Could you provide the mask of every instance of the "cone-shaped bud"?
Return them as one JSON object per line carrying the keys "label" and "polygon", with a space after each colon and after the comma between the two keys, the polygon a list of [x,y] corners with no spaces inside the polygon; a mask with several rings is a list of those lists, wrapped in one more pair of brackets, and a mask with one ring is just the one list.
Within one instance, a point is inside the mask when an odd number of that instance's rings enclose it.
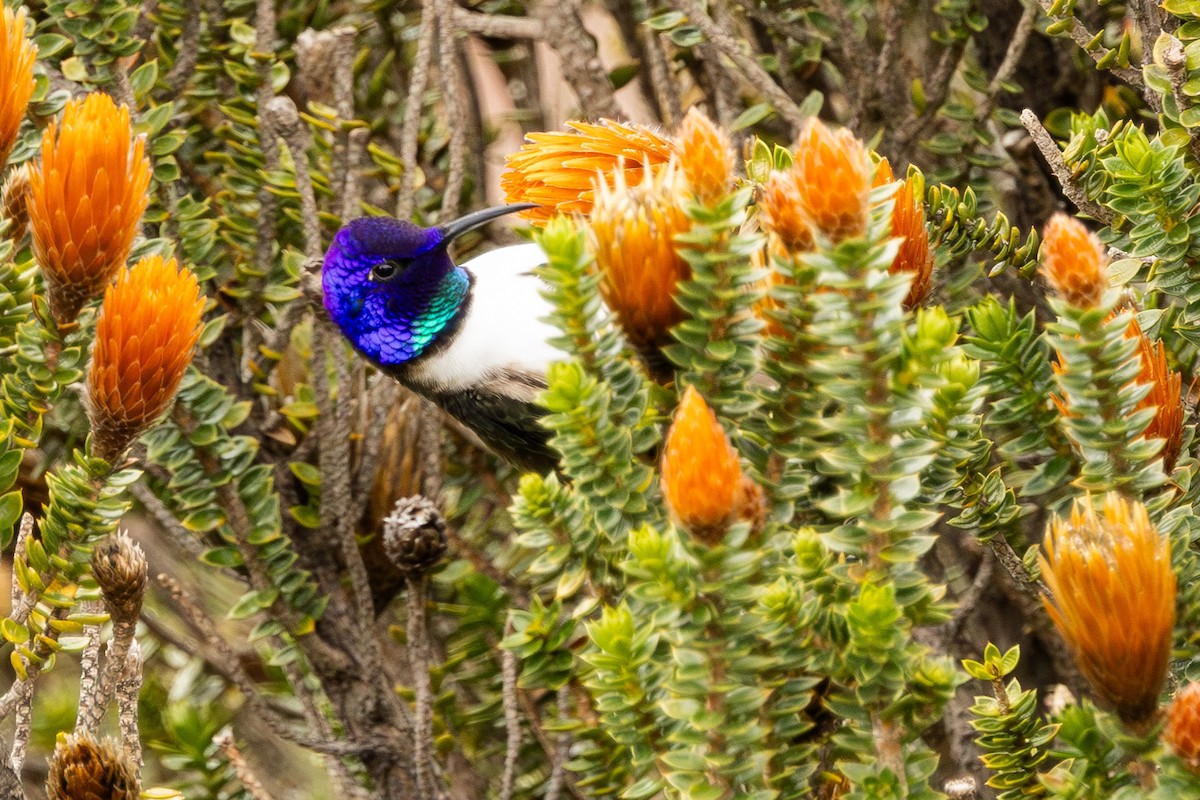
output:
{"label": "cone-shaped bud", "polygon": [[677,148],[683,173],[692,192],[705,204],[715,203],[728,194],[733,185],[734,167],[734,152],[728,135],[720,129],[699,108],[693,107],[683,119],[677,137]]}
{"label": "cone-shaped bud", "polygon": [[441,514],[432,502],[420,495],[397,500],[393,512],[383,520],[383,539],[385,550],[389,558],[402,572],[411,577],[423,575],[433,568],[444,556],[447,550],[446,524]]}
{"label": "cone-shaped bud", "polygon": [[16,12],[6,6],[0,9],[0,171],[4,165],[15,141],[35,86],[33,72],[37,49],[26,35],[25,30],[26,17],[24,9]]}
{"label": "cone-shaped bud", "polygon": [[605,120],[598,124],[575,122],[567,123],[572,131],[536,133],[527,135],[528,143],[506,159],[507,170],[501,177],[501,186],[509,203],[532,202],[540,207],[522,212],[522,216],[541,226],[556,213],[591,213],[594,195],[594,183],[598,172],[606,177],[623,170],[627,180],[637,180],[646,169],[656,170],[664,166],[675,152],[674,142],[651,127]]}
{"label": "cone-shaped bud", "polygon": [[832,130],[813,117],[801,133],[795,147],[795,168],[798,174],[797,184],[804,215],[811,225],[834,243],[865,234],[868,218],[868,200],[875,169],[863,144],[847,129]]}
{"label": "cone-shaped bud", "polygon": [[1142,369],[1138,378],[1139,383],[1151,385],[1151,390],[1138,404],[1139,410],[1151,407],[1156,407],[1156,413],[1142,435],[1145,439],[1160,438],[1165,441],[1161,452],[1164,472],[1170,474],[1176,462],[1182,442],[1184,412],[1181,393],[1182,379],[1180,373],[1169,369],[1164,344],[1160,341],[1151,342],[1134,319],[1125,335],[1138,338]]}
{"label": "cone-shaped bud", "polygon": [[106,291],[96,327],[95,342],[87,378],[94,455],[113,463],[133,440],[151,426],[170,406],[198,341],[204,300],[193,272],[178,267],[174,259],[164,260],[157,255],[144,258],[128,271],[123,271]]}
{"label": "cone-shaped bud", "polygon": [[126,261],[148,200],[150,165],[144,154],[144,136],[133,140],[129,112],[125,105],[118,108],[108,94],[96,93],[68,102],[58,125],[52,122],[43,135],[40,161],[30,173],[29,215],[32,227],[34,254],[46,277],[51,310],[59,324],[72,323],[85,303],[100,293]]}
{"label": "cone-shaped bud", "polygon": [[1073,651],[1079,667],[1096,692],[1126,723],[1139,728],[1154,715],[1167,669],[1175,617],[1176,577],[1171,567],[1168,543],[1150,522],[1144,505],[1110,492],[1097,510],[1090,497],[1076,501],[1068,518],[1053,517],[1047,532],[1044,555],[1039,555],[1042,574],[1053,595],[1053,602],[1044,600],[1049,615]]}
{"label": "cone-shaped bud", "polygon": [[10,171],[0,191],[0,215],[10,223],[5,235],[13,241],[19,241],[27,230],[29,219],[28,205],[30,166],[26,163]]}
{"label": "cone-shaped bud", "polygon": [[1098,307],[1108,286],[1107,265],[1108,261],[1104,246],[1079,220],[1060,212],[1054,214],[1045,226],[1039,255],[1042,273],[1055,293],[1071,305],[1083,309]]}
{"label": "cone-shaped bud", "polygon": [[695,388],[688,386],[678,407],[666,439],[661,469],[661,480],[667,506],[679,523],[701,541],[710,545],[718,543],[734,517],[743,477],[737,455],[715,415]]}
{"label": "cone-shaped bud", "polygon": [[875,188],[892,183],[896,180],[889,160],[885,157],[881,157],[876,167],[871,187]]}
{"label": "cone-shaped bud", "polygon": [[597,263],[602,276],[601,292],[608,305],[617,315],[630,341],[645,353],[652,353],[669,340],[669,329],[684,319],[684,312],[674,301],[675,286],[690,275],[690,269],[675,247],[675,237],[691,228],[681,204],[686,194],[685,182],[676,165],[672,163],[655,174],[647,170],[638,184],[630,185],[621,171],[615,172],[613,185],[598,183],[591,220]]}
{"label": "cone-shaped bud", "polygon": [[811,250],[814,245],[812,231],[805,217],[797,173],[793,170],[772,172],[760,190],[758,201],[759,219],[763,229],[787,251],[800,252]]}
{"label": "cone-shaped bud", "polygon": [[139,615],[148,578],[148,568],[144,553],[139,545],[124,531],[118,531],[95,546],[92,555],[91,565],[93,575],[99,585],[106,608],[115,623],[133,623]]}
{"label": "cone-shaped bud", "polygon": [[1167,710],[1167,721],[1163,736],[1165,740],[1177,757],[1194,773],[1200,774],[1200,683],[1192,682],[1179,691]]}
{"label": "cone-shaped bud", "polygon": [[916,308],[927,298],[932,287],[932,275],[934,264],[934,254],[929,242],[929,236],[925,224],[924,206],[917,196],[918,184],[911,178],[907,178],[894,197],[894,206],[892,218],[892,235],[903,239],[895,260],[889,269],[891,273],[908,272],[913,274],[909,292],[903,303],[906,309]]}
{"label": "cone-shaped bud", "polygon": [[136,766],[107,739],[96,740],[87,733],[74,734],[61,734],[50,762],[46,790],[47,800],[137,800],[140,794],[140,783]]}

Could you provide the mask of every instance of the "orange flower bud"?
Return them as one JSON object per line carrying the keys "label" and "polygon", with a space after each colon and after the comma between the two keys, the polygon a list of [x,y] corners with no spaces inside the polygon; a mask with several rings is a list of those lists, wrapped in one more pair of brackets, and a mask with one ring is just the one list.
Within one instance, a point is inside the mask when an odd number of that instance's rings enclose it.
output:
{"label": "orange flower bud", "polygon": [[645,353],[652,353],[669,340],[669,329],[684,319],[684,311],[673,301],[676,284],[690,276],[690,268],[677,251],[674,243],[676,235],[690,230],[690,223],[681,205],[685,192],[683,178],[673,163],[656,174],[647,170],[640,184],[629,186],[624,172],[616,171],[612,187],[602,182],[598,185],[591,219],[597,262],[603,278],[600,285],[602,296],[618,317],[630,341]]}
{"label": "orange flower bud", "polygon": [[875,170],[863,144],[847,129],[831,130],[814,117],[801,133],[795,148],[795,168],[798,174],[797,184],[804,214],[811,225],[835,243],[845,239],[863,235],[866,231],[868,216],[868,199]]}
{"label": "orange flower bud", "polygon": [[724,197],[732,189],[734,169],[734,152],[728,135],[720,129],[698,108],[693,107],[685,117],[679,129],[677,149],[679,153],[682,170],[690,188],[703,203],[712,204]]}
{"label": "orange flower bud", "polygon": [[1107,266],[1108,260],[1103,244],[1075,218],[1059,212],[1054,214],[1045,226],[1040,250],[1041,272],[1057,295],[1073,306],[1085,309],[1098,307],[1108,285]]}
{"label": "orange flower bud", "polygon": [[785,249],[797,252],[813,250],[814,245],[812,232],[805,217],[798,177],[794,169],[784,172],[772,172],[760,190],[758,201],[759,217],[762,227],[771,234],[776,236]]}
{"label": "orange flower bud", "polygon": [[880,162],[876,165],[876,169],[872,183],[872,187],[875,188],[894,182],[896,180],[889,160],[885,157],[880,157]]}
{"label": "orange flower bud", "polygon": [[1175,754],[1187,768],[1196,774],[1200,774],[1200,683],[1192,682],[1179,691],[1167,710],[1167,721],[1163,737]]}
{"label": "orange flower bud", "polygon": [[1150,522],[1144,505],[1110,492],[1097,510],[1090,496],[1076,501],[1069,518],[1053,517],[1046,534],[1044,555],[1038,554],[1042,574],[1053,595],[1053,602],[1043,599],[1047,611],[1075,655],[1079,667],[1099,696],[1127,723],[1139,727],[1154,715],[1167,669],[1175,617],[1176,577],[1172,570],[1168,543]]}
{"label": "orange flower bud", "polygon": [[738,508],[739,502],[750,510],[753,505],[753,492],[740,487],[743,478],[737,455],[711,409],[694,387],[688,386],[678,407],[666,439],[661,469],[662,486],[668,508],[681,525],[706,544],[713,545],[719,542]]}
{"label": "orange flower bud", "polygon": [[204,305],[196,277],[189,269],[179,269],[174,259],[165,260],[156,255],[143,258],[131,270],[123,271],[106,291],[96,327],[95,343],[87,378],[94,455],[113,463],[136,437],[148,429],[171,405],[201,332],[200,320]]}
{"label": "orange flower bud", "polygon": [[108,94],[94,93],[66,104],[60,124],[51,123],[43,135],[41,161],[31,170],[29,205],[34,254],[46,277],[51,310],[60,325],[74,321],[84,304],[100,293],[126,261],[146,205],[151,166],[144,154],[145,138],[133,140],[129,112],[125,105],[118,108]]}
{"label": "orange flower bud", "polygon": [[627,181],[636,179],[647,168],[656,170],[664,166],[675,152],[675,143],[648,126],[603,120],[600,124],[569,122],[570,132],[549,132],[528,134],[528,144],[506,158],[507,171],[501,176],[501,186],[509,203],[526,202],[538,203],[540,207],[521,214],[536,225],[542,225],[557,213],[591,213],[594,195],[593,185],[598,173],[606,176],[622,170]]}
{"label": "orange flower bud", "polygon": [[1181,448],[1184,412],[1181,393],[1182,381],[1181,374],[1168,368],[1165,347],[1161,341],[1152,342],[1142,331],[1135,318],[1131,322],[1126,334],[1128,338],[1137,338],[1139,342],[1139,353],[1142,367],[1137,382],[1151,385],[1151,390],[1137,405],[1138,410],[1155,406],[1156,414],[1142,434],[1143,439],[1160,438],[1164,440],[1162,452],[1163,470],[1168,474],[1172,471]]}
{"label": "orange flower bud", "polygon": [[14,144],[34,88],[33,68],[38,48],[25,35],[26,14],[23,9],[16,12],[6,6],[0,12],[0,169],[2,169]]}
{"label": "orange flower bud", "polygon": [[[906,308],[911,309],[921,304],[931,291],[934,257],[925,225],[924,206],[916,195],[918,185],[911,179],[906,179],[895,196],[892,220],[892,235],[904,239],[894,262],[889,269],[890,273],[909,272],[913,275],[909,292],[903,303]],[[880,166],[887,165],[886,159]]]}

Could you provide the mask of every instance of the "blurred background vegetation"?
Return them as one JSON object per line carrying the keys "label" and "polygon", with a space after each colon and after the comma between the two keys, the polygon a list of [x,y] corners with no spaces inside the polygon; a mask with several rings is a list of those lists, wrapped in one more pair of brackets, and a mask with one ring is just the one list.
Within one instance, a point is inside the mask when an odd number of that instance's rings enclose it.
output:
{"label": "blurred background vegetation", "polygon": [[[20,125],[5,168],[5,239],[0,252],[0,374],[3,378],[0,526],[20,531],[23,509],[38,522],[6,549],[3,637],[14,668],[3,672],[9,795],[41,799],[58,735],[76,729],[81,689],[119,645],[138,664],[91,688],[91,732],[109,736],[156,796],[197,798],[986,797],[1182,797],[1198,788],[1184,764],[1200,755],[1200,712],[1175,725],[1175,751],[1159,741],[1160,712],[1127,712],[1084,677],[1043,607],[1037,552],[1052,514],[1066,515],[1076,497],[1115,489],[1142,503],[1169,546],[1178,589],[1170,676],[1147,690],[1166,699],[1196,667],[1194,375],[1200,342],[1197,199],[1200,5],[1192,0],[603,0],[311,0],[55,0],[6,3],[38,50],[28,109],[0,108]],[[739,178],[687,207],[690,277],[667,365],[642,366],[616,320],[578,314],[599,302],[586,220],[469,239],[461,254],[536,234],[552,258],[545,277],[572,355],[546,395],[564,464],[561,476],[519,477],[425,403],[369,369],[328,326],[318,299],[320,256],[342,220],[383,213],[431,224],[506,199],[499,177],[527,134],[605,118],[656,127],[669,139],[695,107],[728,136]],[[67,101],[100,91],[126,106],[151,162],[147,207],[127,261],[170,254],[197,277],[205,302],[199,345],[171,413],[130,448],[102,449],[81,385],[97,323],[92,299],[76,321],[52,309],[53,277],[25,230],[26,172]],[[902,306],[911,278],[888,273],[891,193],[872,194],[869,224],[844,242],[818,231],[811,261],[794,244],[763,256],[757,203],[772,178],[805,159],[797,141],[813,116],[850,130],[906,184],[935,263],[930,293]],[[698,386],[764,497],[760,511],[703,535],[661,497],[657,455],[685,384]],[[1101,299],[1083,300],[1037,277],[1039,231],[1055,211],[1083,212],[1100,231]],[[134,632],[93,568],[119,523],[143,550],[149,579]],[[1136,316],[1150,349],[1178,375],[1152,404],[1129,323]],[[387,525],[430,541],[437,570],[384,552]],[[889,466],[852,442],[870,440],[906,453]],[[1146,427],[1168,405],[1186,417],[1174,433]],[[893,497],[908,514],[868,511],[863,498]],[[884,376],[883,396],[838,377]],[[739,326],[770,291],[763,325]],[[127,541],[111,563],[141,563]],[[891,543],[881,562],[870,535]]]}

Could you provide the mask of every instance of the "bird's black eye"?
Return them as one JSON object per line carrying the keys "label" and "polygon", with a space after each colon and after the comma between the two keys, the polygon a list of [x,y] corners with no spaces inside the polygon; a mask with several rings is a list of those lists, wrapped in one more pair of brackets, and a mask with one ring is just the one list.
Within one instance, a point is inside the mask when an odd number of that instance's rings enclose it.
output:
{"label": "bird's black eye", "polygon": [[370,275],[370,280],[377,282],[384,282],[392,279],[402,271],[402,265],[396,261],[392,260],[385,260],[373,266]]}

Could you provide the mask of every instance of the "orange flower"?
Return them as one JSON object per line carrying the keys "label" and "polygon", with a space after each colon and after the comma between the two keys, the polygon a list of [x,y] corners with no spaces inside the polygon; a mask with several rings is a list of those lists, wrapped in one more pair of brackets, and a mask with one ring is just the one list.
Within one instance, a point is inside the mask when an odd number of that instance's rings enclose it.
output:
{"label": "orange flower", "polygon": [[793,170],[772,172],[759,191],[758,208],[762,227],[777,238],[784,249],[796,252],[811,251],[814,246],[812,231],[805,218],[797,172]]}
{"label": "orange flower", "polygon": [[501,185],[509,203],[526,202],[538,203],[541,207],[524,212],[522,216],[541,226],[556,213],[591,213],[594,194],[593,184],[598,173],[606,176],[622,169],[628,182],[647,168],[660,168],[668,162],[675,151],[674,142],[647,126],[603,120],[600,124],[569,122],[570,132],[535,133],[527,135],[528,143],[506,159],[507,170],[501,177]]}
{"label": "orange flower", "polygon": [[875,188],[892,183],[896,180],[889,160],[885,157],[881,156],[876,168],[871,188]]}
{"label": "orange flower", "polygon": [[1142,435],[1143,439],[1160,438],[1165,441],[1161,452],[1164,472],[1169,474],[1173,469],[1182,444],[1183,410],[1180,373],[1168,368],[1165,347],[1161,341],[1151,342],[1142,331],[1135,318],[1131,322],[1126,334],[1127,338],[1138,338],[1142,369],[1136,382],[1151,385],[1151,390],[1137,405],[1138,410],[1154,407],[1158,410]]}
{"label": "orange flower", "polygon": [[1045,226],[1040,250],[1041,272],[1055,292],[1072,306],[1085,309],[1099,306],[1108,284],[1107,269],[1108,260],[1104,247],[1097,237],[1075,218],[1059,212],[1054,214]]}
{"label": "orange flower", "polygon": [[685,117],[679,129],[677,149],[680,155],[680,163],[690,189],[704,204],[713,204],[727,195],[733,185],[734,163],[734,153],[729,137],[721,130],[698,108],[693,107]]}
{"label": "orange flower", "polygon": [[[904,301],[905,308],[911,309],[921,304],[930,293],[934,258],[925,224],[924,208],[917,196],[918,185],[912,178],[907,178],[896,194],[892,218],[892,236],[904,238],[900,249],[889,271],[894,274],[901,271],[913,273],[909,292]],[[888,164],[885,159],[880,166]]]}
{"label": "orange flower", "polygon": [[101,292],[125,262],[148,201],[147,190],[150,178],[150,163],[144,155],[145,138],[133,140],[128,108],[116,106],[108,94],[94,93],[66,104],[60,124],[51,123],[43,135],[41,161],[31,170],[29,204],[34,254],[46,277],[51,310],[60,325],[74,321],[83,305]]}
{"label": "orange flower", "polygon": [[1200,683],[1190,682],[1187,686],[1180,690],[1168,708],[1164,738],[1176,755],[1188,769],[1200,775]]}
{"label": "orange flower", "polygon": [[676,165],[672,163],[655,174],[647,169],[641,183],[630,187],[623,172],[615,173],[613,186],[599,184],[591,217],[597,261],[602,277],[600,288],[604,299],[617,315],[630,341],[648,356],[668,341],[670,328],[684,319],[684,311],[673,301],[676,284],[690,276],[690,268],[677,251],[674,242],[677,235],[690,229],[690,223],[680,204],[684,198],[684,181]]}
{"label": "orange flower", "polygon": [[804,214],[811,225],[835,243],[851,237],[862,236],[866,231],[868,215],[868,198],[875,169],[862,143],[847,129],[831,130],[814,117],[801,133],[795,148],[795,168],[797,172],[797,186]]}
{"label": "orange flower", "polygon": [[4,166],[18,133],[34,88],[33,68],[38,48],[25,36],[26,15],[23,9],[15,13],[6,6],[0,12],[0,170]]}
{"label": "orange flower", "polygon": [[680,524],[710,546],[719,542],[737,509],[738,500],[749,493],[739,494],[742,474],[737,455],[711,409],[693,386],[688,386],[678,407],[666,439],[661,469],[662,485],[668,507]]}
{"label": "orange flower", "polygon": [[164,260],[158,255],[143,258],[131,269],[123,272],[106,291],[96,327],[95,343],[88,375],[89,409],[93,434],[93,454],[113,463],[133,440],[151,426],[170,407],[200,334],[200,319],[204,304],[195,275],[188,269],[179,269],[174,259]]}
{"label": "orange flower", "polygon": [[1080,669],[1101,699],[1107,702],[1124,722],[1140,727],[1154,715],[1167,669],[1175,617],[1176,577],[1172,570],[1168,543],[1150,522],[1144,505],[1110,492],[1097,511],[1090,496],[1075,502],[1069,519],[1053,517],[1047,532],[1044,555],[1038,554],[1042,573],[1054,599],[1043,601],[1050,616],[1073,651]]}

